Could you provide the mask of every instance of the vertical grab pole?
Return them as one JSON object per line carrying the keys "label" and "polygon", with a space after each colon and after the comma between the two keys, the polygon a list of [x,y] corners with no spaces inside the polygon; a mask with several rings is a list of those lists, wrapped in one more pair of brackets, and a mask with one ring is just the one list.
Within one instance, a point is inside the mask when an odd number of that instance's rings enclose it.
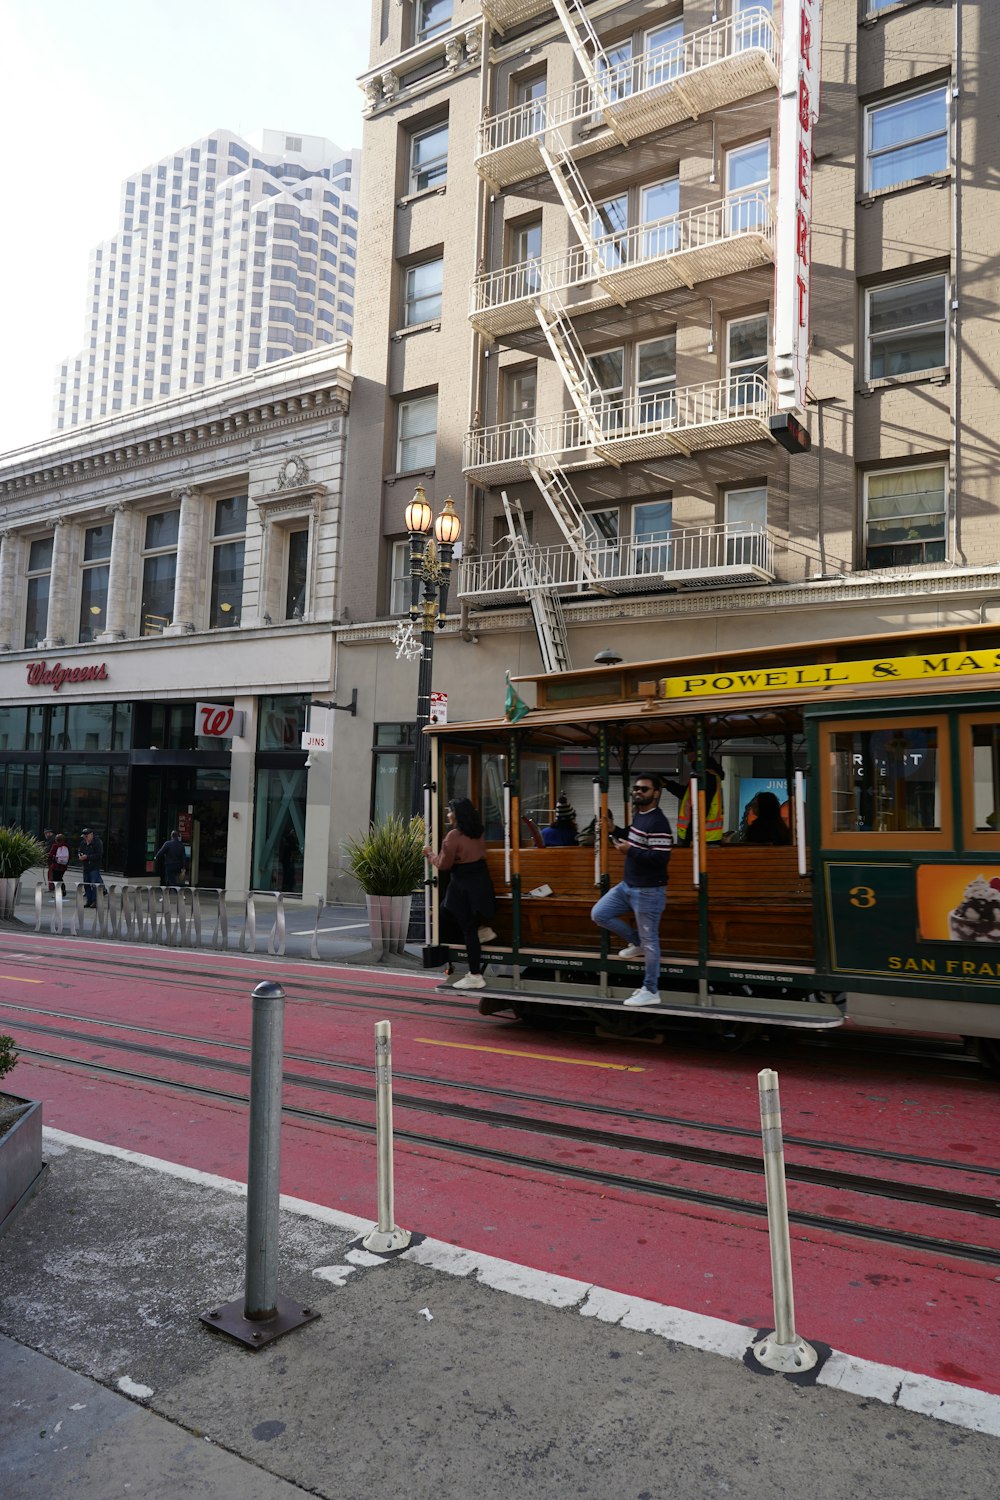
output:
{"label": "vertical grab pole", "polygon": [[512,792],[510,782],[506,781],[503,786],[504,852],[504,878],[507,885],[511,884],[511,826]]}
{"label": "vertical grab pole", "polygon": [[804,876],[807,872],[807,855],[805,821],[805,778],[803,770],[796,770],[794,774],[794,793],[795,835],[798,857],[798,874]]}
{"label": "vertical grab pole", "polygon": [[411,1240],[410,1232],[399,1228],[394,1222],[394,1195],[391,1052],[391,1024],[387,1020],[375,1023],[377,1172],[378,1223],[363,1240],[363,1247],[379,1255],[404,1250]]}
{"label": "vertical grab pole", "polygon": [[593,781],[593,801],[594,823],[594,885],[600,889],[602,869],[602,790],[600,777],[595,777]]}
{"label": "vertical grab pole", "polygon": [[772,1276],[775,1331],[752,1346],[755,1357],[765,1367],[785,1372],[804,1372],[814,1367],[818,1357],[814,1348],[796,1335],[788,1215],[778,1077],[773,1069],[762,1069],[758,1076]]}
{"label": "vertical grab pole", "polygon": [[692,775],[689,781],[690,797],[691,831],[692,864],[693,882],[694,887],[698,888],[700,884],[701,864],[701,804],[699,796],[699,781],[697,775]]}
{"label": "vertical grab pole", "polygon": [[[429,859],[425,858],[424,935],[425,946],[430,946],[431,942],[433,885],[433,866]],[[424,820],[425,838],[430,846],[431,835],[432,786],[427,784],[424,789]]]}

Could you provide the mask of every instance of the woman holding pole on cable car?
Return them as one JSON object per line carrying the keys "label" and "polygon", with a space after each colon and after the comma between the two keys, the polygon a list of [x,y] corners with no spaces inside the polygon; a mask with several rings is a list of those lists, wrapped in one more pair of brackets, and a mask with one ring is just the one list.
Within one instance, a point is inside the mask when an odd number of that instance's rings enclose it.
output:
{"label": "woman holding pole on cable car", "polygon": [[483,989],[485,985],[482,969],[481,943],[493,940],[496,935],[491,924],[495,911],[495,896],[486,861],[486,843],[482,821],[473,803],[467,798],[459,798],[447,803],[446,814],[448,830],[439,853],[435,854],[425,845],[423,852],[439,872],[449,872],[450,877],[441,907],[461,931],[469,962],[469,973],[451,987],[457,989]]}

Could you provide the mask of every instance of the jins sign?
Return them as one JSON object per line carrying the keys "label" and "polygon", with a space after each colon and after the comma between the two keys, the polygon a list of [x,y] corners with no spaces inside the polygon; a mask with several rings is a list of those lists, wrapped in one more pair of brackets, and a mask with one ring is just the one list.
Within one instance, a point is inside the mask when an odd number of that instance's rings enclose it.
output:
{"label": "jins sign", "polygon": [[50,686],[57,692],[64,683],[79,683],[99,681],[106,681],[108,677],[107,665],[103,662],[95,665],[72,667],[65,667],[59,662],[49,666],[42,662],[32,662],[27,664],[27,683],[31,686]]}
{"label": "jins sign", "polygon": [[781,59],[777,181],[778,191],[775,266],[774,358],[777,405],[780,411],[805,410],[810,336],[811,228],[814,127],[819,113],[822,0],[782,0]]}

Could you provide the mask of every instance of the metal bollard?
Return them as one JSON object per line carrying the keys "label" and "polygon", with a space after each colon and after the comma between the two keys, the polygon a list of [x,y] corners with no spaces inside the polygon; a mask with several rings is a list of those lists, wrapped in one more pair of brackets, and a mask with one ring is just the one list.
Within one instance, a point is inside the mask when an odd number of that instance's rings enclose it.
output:
{"label": "metal bollard", "polygon": [[249,1347],[258,1349],[320,1315],[314,1311],[277,1293],[277,1273],[280,1186],[279,1181],[283,1052],[284,990],[279,983],[268,981],[258,984],[253,991],[245,1276],[245,1296],[201,1315],[201,1321],[209,1327],[223,1331]]}
{"label": "metal bollard", "polygon": [[758,1076],[772,1276],[775,1330],[753,1345],[753,1352],[760,1365],[785,1373],[805,1372],[814,1367],[818,1358],[816,1350],[810,1344],[796,1337],[790,1244],[778,1078],[774,1069],[762,1069]]}
{"label": "metal bollard", "polygon": [[375,1024],[376,1082],[376,1108],[378,1223],[363,1240],[364,1247],[372,1252],[384,1254],[405,1249],[411,1240],[410,1232],[399,1228],[394,1221],[394,1191],[393,1168],[391,1046],[391,1024],[386,1020]]}

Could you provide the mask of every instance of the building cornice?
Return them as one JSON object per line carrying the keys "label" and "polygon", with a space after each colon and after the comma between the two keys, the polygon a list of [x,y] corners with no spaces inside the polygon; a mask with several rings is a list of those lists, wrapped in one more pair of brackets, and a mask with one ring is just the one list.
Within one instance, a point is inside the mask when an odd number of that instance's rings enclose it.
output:
{"label": "building cornice", "polygon": [[[481,65],[484,31],[482,14],[478,14],[392,57],[359,75],[357,82],[365,97],[363,112],[365,118],[370,118],[441,86],[442,80],[450,80],[459,74],[476,70]],[[440,58],[443,66],[427,74],[420,70]],[[420,71],[420,77],[408,82],[408,76]]]}
{"label": "building cornice", "polygon": [[326,357],[285,371],[268,366],[268,379],[230,381],[208,391],[196,403],[185,397],[131,412],[129,418],[96,424],[0,459],[0,497],[12,500],[44,493],[47,489],[97,474],[120,474],[169,457],[215,449],[221,445],[323,417],[341,417],[348,413],[352,380],[341,349],[338,358]]}

